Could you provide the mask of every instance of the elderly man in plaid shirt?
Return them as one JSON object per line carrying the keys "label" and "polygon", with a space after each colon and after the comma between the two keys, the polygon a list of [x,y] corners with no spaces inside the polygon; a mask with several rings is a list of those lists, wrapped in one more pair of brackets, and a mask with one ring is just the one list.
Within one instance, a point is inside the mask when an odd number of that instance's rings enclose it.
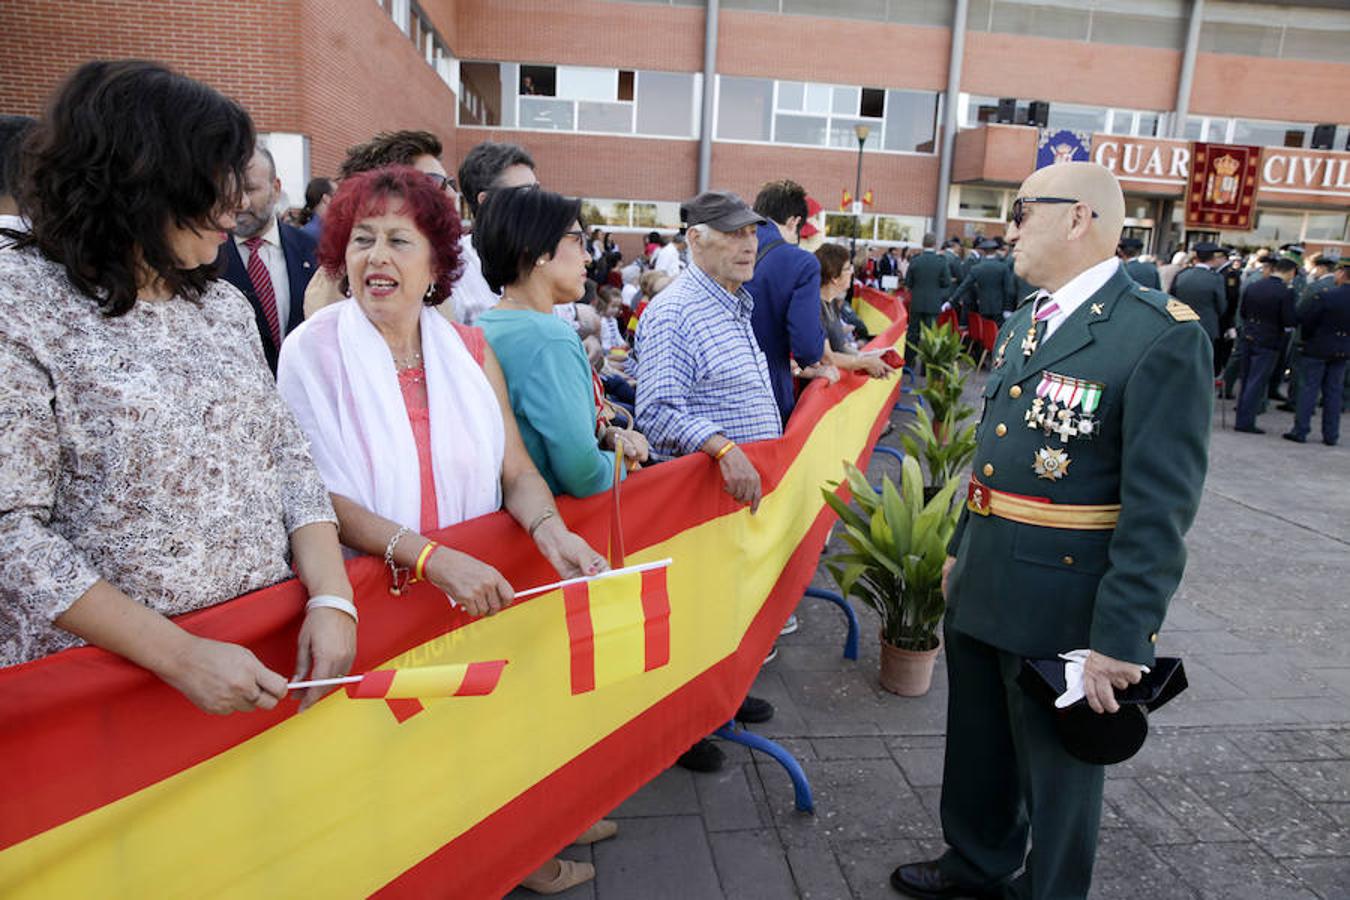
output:
{"label": "elderly man in plaid shirt", "polygon": [[[654,456],[667,459],[702,451],[717,461],[725,487],[732,497],[756,511],[762,495],[760,475],[738,444],[780,437],[782,425],[766,362],[751,326],[752,297],[741,286],[753,276],[758,244],[756,228],[765,221],[734,194],[707,191],[681,205],[693,263],[653,301],[642,317],[636,340],[636,353],[641,362],[637,391],[636,413],[638,429],[647,437]],[[679,764],[694,771],[716,771],[724,762],[722,750],[705,738],[680,757]],[[755,723],[771,720],[774,711],[770,702],[747,696],[735,716],[739,721]]]}
{"label": "elderly man in plaid shirt", "polygon": [[764,221],[734,194],[709,191],[681,205],[681,217],[688,225],[688,238],[693,264],[659,295],[644,315],[636,340],[642,372],[638,380],[636,412],[638,429],[647,437],[655,456],[666,459],[702,451],[717,461],[728,493],[755,511],[761,498],[760,475],[737,444],[780,437],[781,424],[765,359],[751,326],[752,297],[741,286],[753,276],[757,246],[756,227]]}

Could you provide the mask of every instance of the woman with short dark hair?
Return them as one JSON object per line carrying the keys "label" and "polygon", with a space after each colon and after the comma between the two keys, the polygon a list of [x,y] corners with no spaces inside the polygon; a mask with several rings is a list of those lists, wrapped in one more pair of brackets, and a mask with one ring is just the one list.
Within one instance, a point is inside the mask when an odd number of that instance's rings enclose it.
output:
{"label": "woman with short dark hair", "polygon": [[532,186],[493,191],[485,200],[475,222],[473,237],[489,286],[502,294],[500,303],[477,319],[503,368],[512,408],[529,455],[553,491],[583,497],[605,490],[613,482],[615,437],[622,434],[624,456],[637,465],[647,459],[647,445],[640,436],[598,422],[592,369],[577,333],[552,313],[555,305],[576,302],[585,292],[587,255],[579,202]]}
{"label": "woman with short dark hair", "polygon": [[277,397],[249,304],[233,286],[213,279],[217,253],[241,206],[244,169],[255,147],[254,127],[241,107],[210,88],[152,62],[119,61],[85,63],[58,89],[26,146],[19,204],[32,229],[0,260],[0,509],[0,666],[24,662],[87,641],[151,670],[208,713],[271,708],[286,695],[286,680],[243,647],[194,637],[168,619],[291,578],[293,565],[311,596],[301,629],[296,677],[345,675],[355,653],[356,611],[339,550],[333,510],[295,422]]}
{"label": "woman with short dark hair", "polygon": [[873,378],[888,378],[894,370],[875,353],[859,353],[857,342],[850,336],[848,327],[841,315],[844,295],[853,279],[854,269],[847,250],[840,245],[827,243],[820,246],[815,253],[820,264],[821,276],[820,298],[821,306],[821,320],[827,336],[824,363],[845,371],[861,371]]}

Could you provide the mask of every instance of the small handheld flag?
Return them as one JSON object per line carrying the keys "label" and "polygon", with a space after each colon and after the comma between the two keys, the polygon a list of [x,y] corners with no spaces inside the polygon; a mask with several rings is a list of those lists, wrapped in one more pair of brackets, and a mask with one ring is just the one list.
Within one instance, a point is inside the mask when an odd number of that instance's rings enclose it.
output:
{"label": "small handheld flag", "polygon": [[295,682],[288,685],[288,690],[320,686],[347,685],[348,696],[354,699],[421,699],[445,697],[484,696],[494,691],[509,660],[499,660],[399,669],[375,670],[362,675],[337,678]]}

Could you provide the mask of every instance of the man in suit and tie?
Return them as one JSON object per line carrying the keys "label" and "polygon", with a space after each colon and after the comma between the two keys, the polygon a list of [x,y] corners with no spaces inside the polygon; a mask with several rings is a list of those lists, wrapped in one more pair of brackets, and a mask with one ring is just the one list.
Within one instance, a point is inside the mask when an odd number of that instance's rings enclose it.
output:
{"label": "man in suit and tie", "polygon": [[257,147],[245,171],[245,195],[247,207],[237,213],[233,238],[222,245],[218,264],[223,270],[223,277],[245,294],[253,308],[267,362],[275,376],[280,344],[304,319],[303,303],[305,291],[316,268],[314,239],[299,229],[279,222],[276,215],[276,205],[281,189],[273,158],[268,149]]}
{"label": "man in suit and tie", "polygon": [[911,260],[905,279],[905,283],[911,294],[908,329],[906,341],[906,359],[912,362],[914,358],[913,349],[918,343],[921,323],[934,324],[953,282],[945,254],[941,255],[935,252],[936,236],[929,233],[923,236],[923,251]]}

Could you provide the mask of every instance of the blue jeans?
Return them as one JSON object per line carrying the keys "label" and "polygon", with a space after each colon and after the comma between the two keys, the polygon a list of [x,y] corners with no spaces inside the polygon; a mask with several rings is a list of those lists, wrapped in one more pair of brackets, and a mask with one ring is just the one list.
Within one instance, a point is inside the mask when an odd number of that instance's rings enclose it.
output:
{"label": "blue jeans", "polygon": [[1334,444],[1338,442],[1347,364],[1347,359],[1331,360],[1304,356],[1299,361],[1299,389],[1293,434],[1306,438],[1310,431],[1312,415],[1320,392],[1323,400],[1322,435],[1325,442]]}
{"label": "blue jeans", "polygon": [[1235,428],[1248,429],[1255,427],[1255,420],[1266,391],[1270,376],[1280,352],[1279,347],[1267,347],[1245,340],[1240,344],[1242,383],[1235,414]]}

